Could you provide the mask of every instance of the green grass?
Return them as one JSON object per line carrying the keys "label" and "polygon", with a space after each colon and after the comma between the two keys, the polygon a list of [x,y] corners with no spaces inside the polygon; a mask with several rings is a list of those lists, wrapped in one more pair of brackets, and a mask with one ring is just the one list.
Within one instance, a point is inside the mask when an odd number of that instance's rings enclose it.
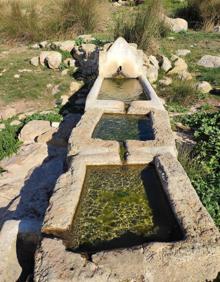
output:
{"label": "green grass", "polygon": [[220,112],[210,113],[200,112],[196,114],[180,118],[180,121],[184,124],[191,127],[194,132],[194,137],[197,142],[192,151],[180,150],[179,155],[179,159],[190,178],[192,183],[198,194],[202,202],[209,212],[218,227],[220,228],[220,154]]}
{"label": "green grass", "polygon": [[[53,110],[55,111],[46,114],[36,113],[28,117],[21,121],[21,124],[18,126],[11,126],[10,123],[13,119],[16,119],[16,117],[9,119],[6,121],[4,121],[5,127],[5,129],[1,130],[0,133],[0,160],[6,157],[8,157],[17,152],[20,147],[22,143],[18,140],[18,135],[23,126],[32,120],[46,120],[52,122],[59,122],[62,120],[62,116],[58,113],[58,109]],[[0,173],[3,172],[0,167]]]}
{"label": "green grass", "polygon": [[213,33],[189,31],[190,32],[177,34],[173,33],[169,34],[176,39],[174,40],[161,39],[160,44],[160,52],[164,54],[169,57],[173,54],[179,49],[187,49],[191,50],[191,54],[187,55],[185,59],[189,67],[189,71],[195,74],[196,78],[199,80],[205,80],[213,84],[213,86],[220,86],[220,69],[209,69],[201,67],[197,65],[198,60],[204,55],[219,55],[220,39],[219,35],[217,33]]}
{"label": "green grass", "polygon": [[[27,50],[17,53],[12,53],[2,58],[0,62],[0,71],[6,68],[6,72],[4,72],[2,77],[0,77],[0,98],[3,102],[8,103],[16,101],[22,99],[30,100],[37,99],[44,99],[44,103],[50,102],[54,100],[54,98],[51,92],[51,89],[47,89],[47,84],[60,85],[60,90],[59,95],[63,94],[69,89],[69,85],[72,79],[70,75],[65,76],[61,76],[60,72],[48,69],[45,67],[34,67],[30,65],[29,60],[34,56],[39,55],[39,51]],[[18,69],[19,70],[24,69],[29,69],[33,72],[27,72],[19,73]],[[14,74],[21,74],[19,79],[14,78]]]}
{"label": "green grass", "polygon": [[180,80],[178,78],[174,78],[172,84],[168,86],[160,87],[158,87],[158,95],[162,97],[166,100],[167,110],[171,112],[186,112],[188,107],[193,105],[200,97],[199,94],[196,89],[195,83],[194,81],[190,81]]}

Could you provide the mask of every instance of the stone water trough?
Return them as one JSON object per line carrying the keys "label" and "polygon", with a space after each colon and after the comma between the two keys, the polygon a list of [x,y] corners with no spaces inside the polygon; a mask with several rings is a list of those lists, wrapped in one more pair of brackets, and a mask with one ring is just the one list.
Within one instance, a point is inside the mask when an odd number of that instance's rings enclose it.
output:
{"label": "stone water trough", "polygon": [[[146,77],[143,65],[142,52],[126,42],[123,38],[119,38],[109,49],[100,54],[99,75],[87,98],[85,114],[74,129],[69,140],[68,169],[58,180],[49,204],[42,229],[43,238],[35,256],[35,281],[95,281],[137,281],[162,282],[187,281],[192,282],[213,281],[220,270],[220,234],[212,219],[200,201],[185,172],[177,159],[177,152],[167,112]],[[118,86],[111,87],[115,79]],[[131,85],[132,91],[128,88],[123,85]],[[116,92],[108,94],[108,89]],[[116,79],[126,79],[122,82]],[[117,87],[119,96],[117,101]],[[131,97],[134,90],[134,98]],[[123,98],[123,88],[125,93]]]}

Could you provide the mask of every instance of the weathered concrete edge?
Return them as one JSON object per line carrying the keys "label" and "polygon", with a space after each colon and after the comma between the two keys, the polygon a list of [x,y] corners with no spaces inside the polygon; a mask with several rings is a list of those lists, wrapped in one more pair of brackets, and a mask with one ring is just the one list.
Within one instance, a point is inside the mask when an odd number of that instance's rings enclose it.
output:
{"label": "weathered concrete edge", "polygon": [[[68,155],[73,156],[77,154],[81,154],[85,155],[90,154],[96,154],[112,152],[116,153],[117,151],[119,154],[119,143],[116,141],[112,141],[97,139],[92,138],[93,131],[104,113],[109,113],[101,110],[97,110],[89,109],[83,116],[81,120],[73,130],[69,140],[69,151]],[[129,154],[139,153],[140,152],[147,153],[154,155],[166,152],[169,152],[176,156],[177,152],[175,144],[175,140],[171,128],[168,115],[166,111],[156,110],[157,109],[147,108],[143,114],[143,115],[150,114],[152,120],[152,124],[155,136],[155,139],[146,141],[130,140],[126,141],[126,146]],[[138,112],[132,112],[128,112],[129,115],[138,114]]]}

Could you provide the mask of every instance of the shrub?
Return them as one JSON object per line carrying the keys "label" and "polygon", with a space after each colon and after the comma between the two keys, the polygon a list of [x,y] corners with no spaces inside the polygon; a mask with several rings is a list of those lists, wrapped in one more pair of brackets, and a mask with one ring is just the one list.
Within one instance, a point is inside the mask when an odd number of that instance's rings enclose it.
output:
{"label": "shrub", "polygon": [[145,4],[134,10],[130,13],[122,13],[117,16],[115,20],[114,31],[114,37],[116,38],[120,36],[124,37],[128,42],[132,42],[137,43],[139,47],[145,50],[150,49],[155,42],[160,36],[165,36],[167,29],[162,18],[163,8],[160,0],[149,0]]}
{"label": "shrub", "polygon": [[39,41],[47,39],[56,39],[69,37],[75,34],[92,32],[99,27],[99,23],[105,18],[107,18],[106,12],[109,12],[104,5],[106,1],[92,0],[45,0],[47,1],[39,0],[12,0],[10,1],[4,1],[0,2],[0,32],[4,37],[4,38],[28,42]]}
{"label": "shrub", "polygon": [[22,6],[20,2],[16,1],[11,1],[13,2],[10,2],[9,6],[6,10],[6,8],[2,3],[2,8],[0,11],[0,22],[1,26],[0,31],[4,33],[7,37],[15,39],[18,39],[22,41],[32,41],[36,39],[36,33],[40,32],[38,25],[39,19],[34,5],[30,4],[27,9],[27,10],[22,9]]}

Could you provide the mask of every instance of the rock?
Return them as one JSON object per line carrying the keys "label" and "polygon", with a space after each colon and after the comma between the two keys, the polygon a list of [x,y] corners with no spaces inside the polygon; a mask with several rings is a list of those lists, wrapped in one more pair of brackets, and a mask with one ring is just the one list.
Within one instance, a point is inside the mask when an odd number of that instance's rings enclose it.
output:
{"label": "rock", "polygon": [[166,72],[168,72],[172,67],[172,65],[170,61],[167,57],[163,56],[162,57],[162,63],[161,68]]}
{"label": "rock", "polygon": [[204,56],[196,63],[200,66],[201,66],[208,68],[219,68],[220,66],[220,56],[204,55],[206,56]]}
{"label": "rock", "polygon": [[19,135],[19,140],[26,144],[31,143],[33,143],[38,136],[43,134],[51,129],[50,123],[49,121],[39,120],[32,120],[23,127]]}
{"label": "rock", "polygon": [[52,122],[51,125],[53,128],[57,128],[58,129],[60,125],[60,122]]}
{"label": "rock", "polygon": [[159,69],[159,63],[155,56],[151,56],[153,55],[149,56],[149,59],[150,63],[158,69]]}
{"label": "rock", "polygon": [[30,62],[32,65],[37,67],[38,65],[39,67],[39,58],[40,57],[37,56],[33,57],[30,61]]}
{"label": "rock", "polygon": [[166,77],[163,79],[159,80],[159,84],[163,86],[168,86],[172,84],[172,78]]}
{"label": "rock", "polygon": [[29,69],[19,69],[18,72],[21,73],[30,73],[34,71],[30,69]]}
{"label": "rock", "polygon": [[64,64],[68,67],[73,67],[74,69],[76,61],[75,60],[71,58],[68,58],[64,60]]}
{"label": "rock", "polygon": [[92,41],[96,39],[90,34],[83,34],[85,35],[80,35],[76,38],[79,39],[81,38],[84,42],[86,42],[87,43]]}
{"label": "rock", "polygon": [[220,25],[216,26],[214,26],[213,31],[216,32],[220,33]]}
{"label": "rock", "polygon": [[15,73],[14,78],[19,79],[20,78],[20,74],[16,74]]}
{"label": "rock", "polygon": [[83,85],[82,82],[76,81],[72,81],[70,84],[70,91],[72,95],[78,91],[79,91],[79,90],[82,86]]}
{"label": "rock", "polygon": [[164,17],[165,23],[170,29],[172,31],[178,33],[182,31],[187,31],[188,29],[188,22],[185,20],[181,18],[170,18],[166,16]]}
{"label": "rock", "polygon": [[69,96],[65,95],[62,95],[61,98],[62,102],[61,105],[64,105],[68,103],[69,101]]}
{"label": "rock", "polygon": [[13,126],[17,126],[21,124],[22,123],[18,120],[15,120],[11,122],[10,125]]}
{"label": "rock", "polygon": [[179,56],[185,57],[186,56],[191,53],[191,51],[186,49],[179,49],[178,51],[177,49],[176,55]]}
{"label": "rock", "polygon": [[40,53],[39,60],[41,65],[44,66],[45,66],[46,57],[51,53],[49,52],[54,52],[52,51],[43,51]]}
{"label": "rock", "polygon": [[43,41],[39,43],[40,48],[46,48],[48,44],[48,42],[47,41]]}
{"label": "rock", "polygon": [[51,129],[47,131],[41,135],[40,135],[36,138],[36,142],[39,143],[47,143],[52,140],[53,136],[57,131],[57,129],[53,128],[51,128]]}
{"label": "rock", "polygon": [[192,80],[193,77],[192,76],[188,71],[183,71],[179,73],[178,76],[181,80]]}
{"label": "rock", "polygon": [[51,51],[46,57],[46,61],[49,67],[49,68],[54,69],[58,69],[60,65],[62,62],[62,56],[59,52],[53,51]]}
{"label": "rock", "polygon": [[168,73],[172,75],[173,74],[180,74],[186,71],[187,71],[188,67],[187,63],[181,58],[179,57],[174,56],[170,59],[175,60],[174,62],[174,66],[173,69],[171,69]]}
{"label": "rock", "polygon": [[59,52],[55,51],[42,51],[40,54],[40,64],[44,66],[45,64],[49,66],[48,67],[52,69],[58,69],[62,61],[62,56]]}
{"label": "rock", "polygon": [[0,281],[4,282],[11,281],[18,281],[20,276],[22,272],[22,267],[28,269],[34,266],[30,264],[34,264],[33,258],[36,247],[40,239],[40,229],[41,223],[36,220],[27,219],[22,221],[10,220],[4,224],[0,234],[0,250],[1,254],[0,271]]}
{"label": "rock", "polygon": [[67,40],[67,41],[60,42],[59,47],[60,50],[65,51],[71,52],[73,48],[74,48],[76,44],[75,45],[75,41],[71,40]]}
{"label": "rock", "polygon": [[32,49],[39,49],[40,47],[38,43],[36,43],[32,45],[29,47]]}
{"label": "rock", "polygon": [[211,84],[205,81],[201,81],[203,82],[199,82],[197,85],[197,90],[202,93],[206,94],[210,92],[212,90],[212,86],[210,85]]}
{"label": "rock", "polygon": [[146,75],[150,82],[153,83],[156,81],[157,81],[158,77],[158,71],[157,67],[153,66],[154,65],[150,65],[146,67]]}
{"label": "rock", "polygon": [[59,94],[60,88],[59,90],[59,85],[56,85],[52,87],[51,92],[51,93],[53,96],[57,94],[58,92]]}
{"label": "rock", "polygon": [[0,110],[0,119],[1,119],[5,120],[10,118],[16,115],[17,114],[16,109],[10,107],[6,107],[6,108]]}
{"label": "rock", "polygon": [[69,70],[68,69],[64,69],[61,73],[62,76],[66,76],[68,74]]}

